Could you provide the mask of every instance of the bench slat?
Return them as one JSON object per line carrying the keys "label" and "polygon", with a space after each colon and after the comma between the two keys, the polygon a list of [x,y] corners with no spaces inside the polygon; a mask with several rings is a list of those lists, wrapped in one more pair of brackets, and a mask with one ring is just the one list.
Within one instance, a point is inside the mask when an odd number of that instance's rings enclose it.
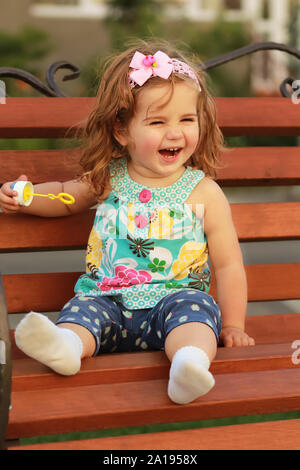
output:
{"label": "bench slat", "polygon": [[300,450],[299,432],[300,426],[300,419],[294,420],[286,420],[235,425],[221,426],[215,428],[191,429],[175,431],[168,431],[161,433],[148,433],[136,435],[128,435],[104,438],[86,439],[74,441],[46,443],[44,444],[35,444],[26,446],[12,447],[7,450],[129,450]]}
{"label": "bench slat", "polygon": [[[231,148],[229,152],[225,152],[221,158],[225,165],[223,169],[219,170],[217,181],[223,186],[270,185],[287,185],[300,183],[300,147],[242,147],[240,148]],[[59,150],[0,150],[0,185],[7,181],[12,181],[20,174],[20,168],[34,184],[49,181],[65,181],[73,178],[80,173],[79,161],[79,151],[68,149]]]}
{"label": "bench slat", "polygon": [[7,308],[9,313],[19,313],[32,311],[46,312],[59,311],[68,300],[74,296],[74,287],[77,280],[81,273],[77,272],[72,272],[68,273],[51,273],[12,275],[3,275],[3,282],[6,293]]}
{"label": "bench slat", "polygon": [[299,184],[300,180],[300,147],[239,147],[229,149],[230,151],[223,154],[221,158],[225,165],[223,169],[219,170],[217,180],[221,186],[226,186],[273,185],[271,186],[282,185]]}
{"label": "bench slat", "polygon": [[257,98],[253,97],[249,98],[237,98],[232,97],[228,98],[216,98],[218,122],[224,135],[229,136],[244,136],[248,135],[265,136],[290,136],[299,134],[300,118],[297,108],[290,99],[278,97]]}
{"label": "bench slat", "polygon": [[300,313],[284,313],[282,314],[255,315],[246,317],[246,331],[250,336],[255,338],[256,344],[274,344],[283,342],[288,342],[291,346],[294,340],[300,338]]}
{"label": "bench slat", "polygon": [[[0,252],[49,250],[54,249],[85,248],[96,211],[92,209],[72,216],[57,218],[42,218],[21,214],[0,214]],[[238,234],[239,240],[243,242],[250,241],[284,240],[295,239],[300,239],[300,202],[280,202],[276,203],[259,203],[231,204],[233,218]],[[19,228],[16,234],[16,220]]]}
{"label": "bench slat", "polygon": [[[37,137],[41,138],[56,137],[65,137],[67,129],[76,126],[81,127],[82,121],[86,119],[96,102],[95,98],[51,98],[51,99],[35,97],[36,98],[6,98],[5,113],[0,114],[0,138],[7,137],[11,138],[16,137],[28,138]],[[298,107],[294,105],[290,99],[278,97],[262,98],[231,98],[216,98],[217,114],[218,122],[224,134],[229,136],[250,135],[299,135],[300,119]],[[68,132],[68,136],[72,137],[72,132]]]}
{"label": "bench slat", "polygon": [[275,203],[250,203],[244,204],[240,203],[231,205],[232,215],[236,228],[238,236],[240,241],[256,241],[300,239],[300,202],[277,202]]}
{"label": "bench slat", "polygon": [[224,374],[215,375],[216,385],[209,393],[190,404],[179,406],[171,402],[167,395],[167,380],[162,379],[148,381],[92,385],[81,387],[55,389],[55,400],[52,390],[38,390],[12,393],[12,406],[7,433],[7,439],[37,435],[52,434],[82,430],[88,430],[127,426],[207,419],[222,417],[298,410],[300,406],[300,393],[299,388],[300,368]]}
{"label": "bench slat", "polygon": [[78,98],[53,98],[49,99],[41,97],[28,98],[6,98],[5,113],[1,113],[0,118],[0,138],[58,138],[71,137],[75,134],[70,129],[76,126],[81,127],[82,123],[90,113],[95,103],[95,99],[82,97]]}
{"label": "bench slat", "polygon": [[[83,359],[80,373],[67,378],[54,373],[49,368],[38,362],[23,355],[23,359],[13,359],[13,377],[12,390],[16,392],[21,391],[63,388],[67,386],[72,387],[101,384],[151,380],[168,378],[170,364],[164,352],[160,351],[104,354],[91,358]],[[216,356],[210,368],[212,374],[221,374],[243,372],[251,372],[259,370],[270,370],[297,367],[291,360],[291,343],[260,345],[237,348],[229,348],[219,347]]]}
{"label": "bench slat", "polygon": [[[3,281],[6,293],[6,299],[9,313],[20,313],[32,310],[43,312],[59,311],[62,307],[74,294],[74,286],[81,272],[71,272],[69,273],[13,274],[3,275]],[[286,264],[260,265],[250,265],[246,266],[246,271],[248,283],[248,297],[249,301],[262,301],[279,300],[300,299],[299,287],[300,269],[300,263],[288,263]],[[217,300],[215,285],[213,280],[211,295]]]}
{"label": "bench slat", "polygon": [[0,150],[0,184],[9,181],[14,181],[19,175],[20,171],[27,176],[30,181],[34,184],[52,181],[66,181],[73,178],[79,174],[80,167],[79,162],[79,152],[71,149],[62,149],[58,150]]}
{"label": "bench slat", "polygon": [[[59,249],[82,248],[86,246],[95,215],[95,210],[88,210],[68,217],[54,218],[43,218],[22,214],[0,214],[0,224],[1,228],[0,235],[0,252],[19,251],[30,251]],[[16,226],[19,228],[16,233]]]}

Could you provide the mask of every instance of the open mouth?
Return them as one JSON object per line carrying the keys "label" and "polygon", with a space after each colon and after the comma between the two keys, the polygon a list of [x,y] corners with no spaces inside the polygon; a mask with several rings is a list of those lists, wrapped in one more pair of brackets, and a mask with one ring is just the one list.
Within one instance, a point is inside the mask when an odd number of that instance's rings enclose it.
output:
{"label": "open mouth", "polygon": [[170,161],[177,157],[180,152],[182,148],[177,147],[175,148],[167,148],[159,150],[160,155],[166,160],[170,160]]}

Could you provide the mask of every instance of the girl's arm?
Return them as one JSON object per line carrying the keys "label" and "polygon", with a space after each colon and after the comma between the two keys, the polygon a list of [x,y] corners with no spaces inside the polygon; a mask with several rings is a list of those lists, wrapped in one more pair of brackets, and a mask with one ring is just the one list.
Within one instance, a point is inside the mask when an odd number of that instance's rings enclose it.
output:
{"label": "girl's arm", "polygon": [[202,189],[204,197],[205,211],[204,228],[207,238],[208,246],[210,257],[214,270],[216,280],[218,303],[221,311],[223,323],[221,338],[225,346],[239,346],[254,345],[254,340],[245,333],[245,322],[247,302],[247,283],[242,256],[236,232],[232,218],[229,204],[223,192],[217,184],[209,178],[204,179]]}
{"label": "girl's arm", "polygon": [[[29,207],[21,206],[13,199],[14,191],[10,187],[12,182],[4,184],[1,189],[0,200],[0,206],[4,212],[10,213],[15,212],[20,212],[45,217],[59,217],[77,213],[89,208],[96,204],[97,201],[93,193],[91,192],[88,184],[77,180],[72,180],[64,183],[58,182],[50,182],[34,185],[34,192],[41,194],[52,194],[57,195],[62,192],[71,194],[75,200],[75,204],[67,205],[56,199],[52,200],[48,198],[35,196]],[[20,180],[27,181],[27,176],[23,175],[17,179]]]}

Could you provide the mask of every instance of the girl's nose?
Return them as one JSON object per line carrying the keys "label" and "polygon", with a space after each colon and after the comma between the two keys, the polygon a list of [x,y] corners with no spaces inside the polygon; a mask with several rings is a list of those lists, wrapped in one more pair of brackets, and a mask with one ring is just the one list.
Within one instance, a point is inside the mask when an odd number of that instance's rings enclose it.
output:
{"label": "girl's nose", "polygon": [[167,132],[166,137],[170,139],[176,139],[182,137],[182,131],[180,127],[175,127],[175,126],[173,127],[169,127],[168,131]]}

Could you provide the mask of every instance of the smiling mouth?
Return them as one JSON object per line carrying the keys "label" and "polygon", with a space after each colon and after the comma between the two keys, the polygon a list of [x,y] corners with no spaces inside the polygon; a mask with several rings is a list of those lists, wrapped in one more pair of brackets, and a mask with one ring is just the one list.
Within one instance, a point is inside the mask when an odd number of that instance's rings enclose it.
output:
{"label": "smiling mouth", "polygon": [[178,147],[174,148],[168,148],[159,150],[159,152],[164,158],[171,159],[178,155],[182,148]]}

